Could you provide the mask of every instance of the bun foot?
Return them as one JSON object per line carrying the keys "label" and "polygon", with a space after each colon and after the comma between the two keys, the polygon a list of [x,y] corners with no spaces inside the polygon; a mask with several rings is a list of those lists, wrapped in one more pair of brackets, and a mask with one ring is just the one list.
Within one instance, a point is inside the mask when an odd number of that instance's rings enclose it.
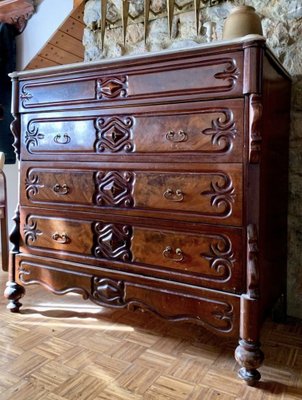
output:
{"label": "bun foot", "polygon": [[253,386],[260,380],[261,374],[257,370],[262,364],[264,359],[264,355],[260,348],[260,344],[256,342],[249,342],[244,340],[240,340],[238,346],[235,351],[235,358],[241,367],[237,375],[249,385]]}
{"label": "bun foot", "polygon": [[19,312],[19,310],[22,305],[23,304],[18,301],[24,296],[25,292],[25,291],[24,287],[20,285],[15,282],[9,281],[6,285],[6,290],[5,288],[4,294],[5,298],[9,300],[7,307],[11,312]]}

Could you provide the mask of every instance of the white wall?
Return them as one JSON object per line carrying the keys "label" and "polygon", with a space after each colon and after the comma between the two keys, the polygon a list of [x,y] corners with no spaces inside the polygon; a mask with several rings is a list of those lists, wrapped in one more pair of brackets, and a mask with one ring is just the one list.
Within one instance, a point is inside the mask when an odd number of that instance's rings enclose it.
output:
{"label": "white wall", "polygon": [[[17,37],[17,70],[22,70],[39,51],[62,23],[71,11],[73,7],[73,0],[39,0],[35,13],[28,22],[27,26],[23,33]],[[18,201],[18,164],[13,165],[5,165],[4,170],[6,175],[7,183],[8,211],[8,226],[10,232],[14,225],[12,220]]]}
{"label": "white wall", "polygon": [[36,12],[29,20],[26,28],[22,34],[17,37],[17,69],[20,70],[24,69],[29,62],[40,50],[57,29],[60,26],[71,11],[73,7],[73,0],[39,0],[36,8]]}

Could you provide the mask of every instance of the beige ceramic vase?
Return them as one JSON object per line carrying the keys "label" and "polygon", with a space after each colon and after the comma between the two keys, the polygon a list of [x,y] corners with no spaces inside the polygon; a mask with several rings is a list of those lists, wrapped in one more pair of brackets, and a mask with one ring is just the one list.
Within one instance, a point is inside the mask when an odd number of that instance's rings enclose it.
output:
{"label": "beige ceramic vase", "polygon": [[224,26],[223,33],[223,39],[231,39],[244,36],[250,34],[257,34],[261,35],[263,34],[260,17],[256,14],[255,9],[251,6],[242,5],[234,8],[226,19]]}

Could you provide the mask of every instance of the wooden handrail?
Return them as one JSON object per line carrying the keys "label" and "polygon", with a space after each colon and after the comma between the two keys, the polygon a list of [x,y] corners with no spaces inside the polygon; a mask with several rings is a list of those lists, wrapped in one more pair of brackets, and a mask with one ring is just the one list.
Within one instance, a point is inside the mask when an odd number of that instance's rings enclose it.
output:
{"label": "wooden handrail", "polygon": [[75,8],[82,4],[85,0],[74,0],[73,8]]}

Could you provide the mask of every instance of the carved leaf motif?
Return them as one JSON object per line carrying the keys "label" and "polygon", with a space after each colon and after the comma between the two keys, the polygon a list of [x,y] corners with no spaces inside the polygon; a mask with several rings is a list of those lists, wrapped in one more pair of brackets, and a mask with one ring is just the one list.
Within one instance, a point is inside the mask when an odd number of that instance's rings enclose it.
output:
{"label": "carved leaf motif", "polygon": [[202,131],[202,134],[207,135],[211,135],[212,139],[211,141],[214,146],[218,146],[221,148],[217,151],[221,153],[223,152],[225,153],[230,151],[233,147],[233,142],[236,137],[238,133],[234,120],[233,113],[229,110],[223,111],[224,117],[220,117],[212,121],[212,125],[211,128],[207,128]]}
{"label": "carved leaf motif", "polygon": [[38,236],[40,236],[44,233],[38,229],[37,228],[37,221],[36,221],[29,216],[27,219],[26,223],[24,226],[24,233],[25,243],[28,245],[30,245],[30,241],[32,243],[36,241]]}
{"label": "carved leaf motif", "polygon": [[227,236],[222,235],[218,235],[214,242],[210,246],[210,253],[203,253],[200,255],[210,262],[211,269],[215,270],[219,275],[219,279],[223,281],[227,281],[231,278],[232,274],[232,270],[236,259],[235,259],[231,241]]}
{"label": "carved leaf motif", "polygon": [[131,261],[132,257],[130,248],[130,244],[132,233],[132,227],[124,225],[104,224],[99,222],[94,224],[93,229],[95,236],[95,242],[97,243],[93,250],[94,255],[99,258],[105,258],[117,260],[127,261]]}
{"label": "carved leaf motif", "polygon": [[240,73],[238,68],[237,67],[236,62],[233,58],[233,60],[229,60],[227,63],[227,67],[221,72],[216,73],[214,76],[217,79],[228,80],[232,88],[236,83],[236,82],[239,77]]}
{"label": "carved leaf motif", "polygon": [[214,174],[219,177],[214,181],[211,182],[211,190],[201,192],[202,195],[211,196],[211,205],[218,208],[222,209],[223,216],[226,217],[230,216],[232,213],[232,205],[235,200],[235,188],[233,187],[233,183],[231,179],[228,175],[224,173],[219,172]]}
{"label": "carved leaf motif", "polygon": [[105,150],[115,153],[123,150],[126,152],[130,152],[133,150],[132,137],[132,127],[134,122],[133,118],[129,117],[122,118],[116,117],[110,117],[108,118],[98,118],[96,121],[97,139],[95,144],[95,148],[97,153],[107,151]]}
{"label": "carved leaf motif", "polygon": [[26,103],[25,102],[25,101],[29,101],[33,96],[30,92],[26,90],[26,86],[23,86],[20,96],[21,101],[22,99],[22,104]]}
{"label": "carved leaf motif", "polygon": [[116,281],[111,279],[95,277],[93,279],[92,297],[92,301],[99,302],[111,305],[125,305],[124,296],[124,283],[121,281]]}
{"label": "carved leaf motif", "polygon": [[27,150],[31,153],[31,147],[34,146],[38,146],[39,144],[39,140],[40,140],[44,139],[45,135],[44,134],[39,132],[39,128],[36,126],[35,125],[34,121],[32,121],[28,124],[27,129],[27,130],[25,134],[25,142]]}
{"label": "carved leaf motif", "polygon": [[111,99],[119,97],[126,97],[127,95],[127,87],[128,89],[127,81],[127,77],[123,76],[125,77],[112,77],[106,78],[108,77],[98,79],[97,82],[97,86],[96,91],[97,99]]}
{"label": "carved leaf motif", "polygon": [[100,171],[95,175],[96,189],[95,201],[97,205],[104,206],[110,206],[129,207],[133,205],[132,188],[134,174],[129,172],[120,172],[114,171],[106,173]]}
{"label": "carved leaf motif", "polygon": [[44,185],[39,183],[39,176],[32,171],[29,171],[26,178],[25,185],[26,194],[28,199],[30,199],[32,198],[39,193],[39,189],[44,187]]}

